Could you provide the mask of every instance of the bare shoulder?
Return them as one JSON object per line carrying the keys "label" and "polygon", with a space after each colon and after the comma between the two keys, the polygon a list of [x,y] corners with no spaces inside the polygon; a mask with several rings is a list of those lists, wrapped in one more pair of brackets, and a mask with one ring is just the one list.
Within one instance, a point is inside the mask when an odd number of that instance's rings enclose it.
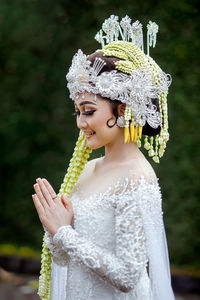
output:
{"label": "bare shoulder", "polygon": [[83,172],[86,172],[90,169],[96,165],[96,163],[102,158],[94,158],[96,159],[89,160],[86,164],[84,169]]}
{"label": "bare shoulder", "polygon": [[96,159],[89,160],[86,164],[81,174],[79,179],[79,183],[81,183],[81,182],[86,180],[86,178],[88,178],[93,172],[95,166],[98,161],[99,160],[102,158],[94,158]]}
{"label": "bare shoulder", "polygon": [[130,161],[127,168],[128,168],[128,170],[129,176],[135,180],[137,180],[143,177],[148,181],[150,182],[151,181],[157,180],[157,177],[155,172],[152,166],[149,161],[144,157],[146,156],[142,156],[137,159],[131,160]]}

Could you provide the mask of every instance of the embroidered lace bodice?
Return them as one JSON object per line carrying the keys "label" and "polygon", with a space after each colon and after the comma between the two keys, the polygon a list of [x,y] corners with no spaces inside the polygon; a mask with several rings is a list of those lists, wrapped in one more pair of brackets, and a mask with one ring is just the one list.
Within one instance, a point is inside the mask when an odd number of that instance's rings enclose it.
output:
{"label": "embroidered lace bodice", "polygon": [[136,180],[134,171],[130,170],[125,178],[114,178],[114,184],[109,185],[101,192],[101,187],[104,183],[99,182],[99,189],[97,193],[92,192],[84,193],[78,181],[70,197],[73,206],[74,214],[73,224],[60,227],[53,237],[46,231],[46,239],[47,245],[53,255],[53,300],[61,299],[66,300],[126,300],[147,300],[151,299],[151,291],[148,273],[148,261],[147,242],[144,229],[144,216],[143,211],[150,215],[152,220],[155,220],[157,226],[163,227],[160,189],[156,178],[152,179],[152,173],[150,177],[151,181],[142,173]]}

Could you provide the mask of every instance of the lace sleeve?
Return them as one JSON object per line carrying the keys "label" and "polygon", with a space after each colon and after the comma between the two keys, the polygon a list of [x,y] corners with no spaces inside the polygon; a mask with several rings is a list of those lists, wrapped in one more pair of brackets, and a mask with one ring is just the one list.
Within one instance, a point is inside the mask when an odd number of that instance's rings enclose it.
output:
{"label": "lace sleeve", "polygon": [[60,266],[64,266],[68,264],[70,258],[66,251],[62,250],[61,244],[59,247],[58,243],[55,244],[53,240],[53,236],[44,228],[45,232],[45,238],[46,244],[50,251],[53,257],[53,261],[58,265]]}
{"label": "lace sleeve", "polygon": [[98,246],[91,241],[82,236],[69,225],[60,227],[53,238],[53,242],[67,252],[69,256],[88,267],[95,272],[105,280],[109,281],[114,286],[118,289],[124,292],[127,292],[135,286],[139,280],[140,276],[147,264],[146,243],[140,211],[137,206],[135,196],[131,193],[124,193],[117,197],[115,208],[115,219],[116,248],[115,253],[110,252],[102,247]]}

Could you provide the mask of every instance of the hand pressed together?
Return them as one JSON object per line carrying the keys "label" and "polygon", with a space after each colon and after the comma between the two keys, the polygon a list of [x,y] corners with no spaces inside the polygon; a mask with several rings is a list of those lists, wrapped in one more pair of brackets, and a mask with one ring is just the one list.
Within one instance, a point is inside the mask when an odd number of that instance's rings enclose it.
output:
{"label": "hand pressed together", "polygon": [[71,225],[74,216],[73,209],[71,201],[67,199],[66,195],[62,194],[61,197],[61,202],[57,197],[56,193],[48,181],[45,179],[38,178],[36,181],[38,183],[34,184],[34,190],[35,190],[36,194],[32,195],[33,201],[35,206],[41,222],[44,227],[53,235],[55,234],[60,226],[67,225]]}

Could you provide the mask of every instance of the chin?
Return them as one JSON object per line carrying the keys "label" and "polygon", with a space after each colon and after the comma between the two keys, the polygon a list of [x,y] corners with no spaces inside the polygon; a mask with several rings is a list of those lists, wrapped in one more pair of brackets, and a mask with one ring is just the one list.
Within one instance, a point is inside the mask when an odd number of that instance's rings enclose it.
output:
{"label": "chin", "polygon": [[88,148],[89,147],[93,150],[99,149],[100,148],[104,146],[105,145],[100,145],[96,143],[88,142],[87,143]]}
{"label": "chin", "polygon": [[91,148],[93,150],[99,149],[100,148],[106,145],[104,144],[106,143],[101,143],[96,140],[97,141],[93,140],[94,141],[90,140],[87,140],[87,146]]}
{"label": "chin", "polygon": [[87,141],[87,146],[94,150],[97,149],[101,148],[110,143],[112,139],[110,136],[103,135],[99,136],[95,134],[93,137],[86,139]]}

